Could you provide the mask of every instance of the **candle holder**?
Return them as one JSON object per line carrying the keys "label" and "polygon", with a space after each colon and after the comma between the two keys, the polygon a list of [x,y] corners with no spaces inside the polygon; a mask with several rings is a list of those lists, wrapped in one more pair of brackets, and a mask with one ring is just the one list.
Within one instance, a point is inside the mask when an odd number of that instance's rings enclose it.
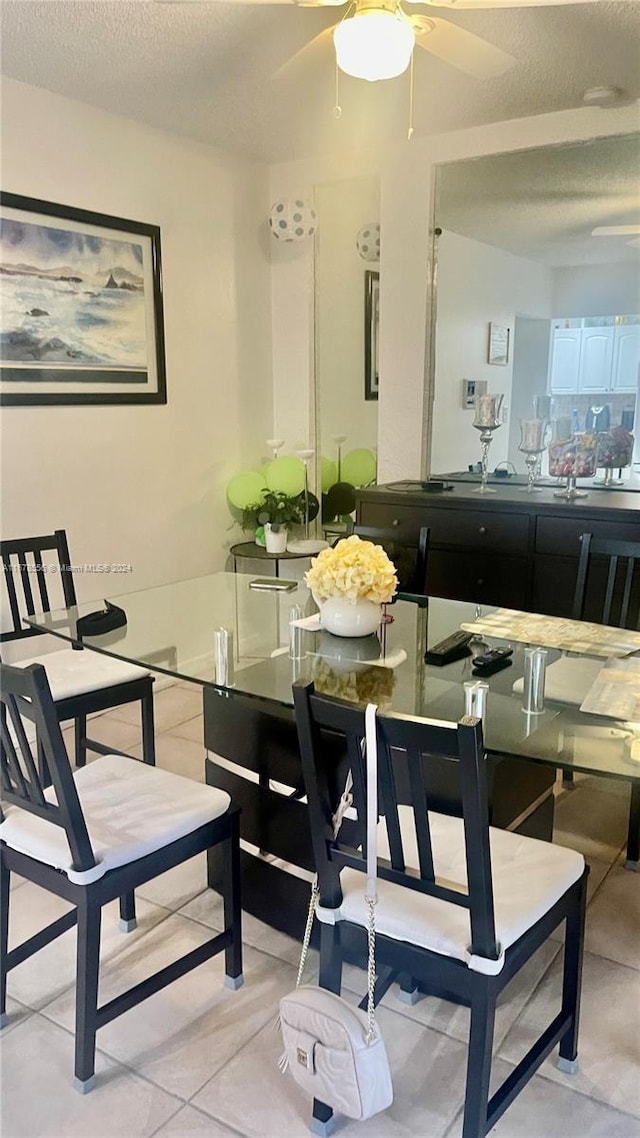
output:
{"label": "candle holder", "polygon": [[494,489],[488,486],[488,453],[494,431],[502,425],[499,416],[503,398],[503,394],[483,394],[475,397],[475,417],[473,423],[473,427],[480,431],[480,440],[482,448],[481,461],[481,483],[473,492],[482,494],[495,493]]}
{"label": "candle holder", "polygon": [[520,419],[520,442],[518,448],[525,456],[528,480],[524,492],[531,494],[539,491],[535,484],[541,456],[546,448],[547,430],[548,425],[547,421],[541,418]]}

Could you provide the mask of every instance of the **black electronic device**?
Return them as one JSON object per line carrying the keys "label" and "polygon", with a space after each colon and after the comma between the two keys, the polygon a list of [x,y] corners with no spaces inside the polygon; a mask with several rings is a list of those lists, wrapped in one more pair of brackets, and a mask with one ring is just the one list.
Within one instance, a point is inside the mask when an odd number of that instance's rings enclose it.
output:
{"label": "black electronic device", "polygon": [[296,589],[300,582],[293,580],[286,580],[281,578],[271,577],[253,579],[249,584],[250,589],[261,591],[271,591],[284,592]]}
{"label": "black electronic device", "polygon": [[473,638],[473,633],[459,630],[426,651],[424,659],[426,663],[437,666],[443,666],[462,658],[470,655],[469,643]]}
{"label": "black electronic device", "polygon": [[99,636],[127,625],[127,619],[125,610],[105,600],[105,609],[87,614],[77,619],[76,626],[76,633],[79,640],[88,637]]}
{"label": "black electronic device", "polygon": [[395,482],[385,484],[385,489],[400,492],[413,492],[440,493],[454,489],[453,483],[440,479],[435,478],[424,480],[402,480]]}
{"label": "black electronic device", "polygon": [[488,676],[504,668],[511,666],[512,662],[513,649],[507,647],[490,649],[481,655],[474,657],[472,661],[473,668],[472,669],[473,674],[479,676]]}

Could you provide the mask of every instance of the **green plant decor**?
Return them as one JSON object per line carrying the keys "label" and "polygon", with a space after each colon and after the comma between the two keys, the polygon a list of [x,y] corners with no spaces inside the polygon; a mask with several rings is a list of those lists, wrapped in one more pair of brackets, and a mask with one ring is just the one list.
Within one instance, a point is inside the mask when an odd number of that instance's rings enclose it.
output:
{"label": "green plant decor", "polygon": [[274,532],[278,532],[284,529],[288,530],[293,526],[304,521],[304,504],[301,500],[301,496],[290,497],[285,492],[265,490],[261,501],[247,507],[243,511],[243,517],[242,524],[244,529],[254,529],[258,526],[270,523]]}

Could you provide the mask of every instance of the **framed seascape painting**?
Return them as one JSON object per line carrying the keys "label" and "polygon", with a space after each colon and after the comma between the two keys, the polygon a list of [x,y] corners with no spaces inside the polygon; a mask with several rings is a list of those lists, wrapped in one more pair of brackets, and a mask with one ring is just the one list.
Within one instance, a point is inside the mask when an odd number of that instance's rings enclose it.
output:
{"label": "framed seascape painting", "polygon": [[151,403],[167,403],[166,386],[159,227],[2,192],[0,196],[0,403],[10,406]]}
{"label": "framed seascape painting", "polygon": [[379,313],[379,272],[366,270],[365,275],[365,342],[364,346],[365,374],[365,401],[378,400],[378,386],[379,374],[378,351]]}

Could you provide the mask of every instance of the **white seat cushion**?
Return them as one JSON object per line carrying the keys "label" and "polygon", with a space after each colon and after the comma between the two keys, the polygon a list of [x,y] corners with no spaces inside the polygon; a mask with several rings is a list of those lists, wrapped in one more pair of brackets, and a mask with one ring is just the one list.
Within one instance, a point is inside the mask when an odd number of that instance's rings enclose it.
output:
{"label": "white seat cushion", "polygon": [[149,670],[88,649],[76,650],[70,648],[16,662],[13,666],[23,668],[33,664],[41,664],[45,667],[54,702],[60,701],[90,692],[141,679],[149,675]]}
{"label": "white seat cushion", "polygon": [[[122,756],[108,755],[99,758],[86,767],[73,773],[93,849],[98,865],[84,872],[74,871],[65,833],[63,829],[16,806],[5,807],[5,821],[0,824],[0,839],[12,848],[63,871],[73,883],[87,884],[114,868],[136,860],[175,841],[227,812],[231,800],[226,792]],[[50,801],[56,801],[53,787],[44,792]]]}
{"label": "white seat cushion", "polygon": [[[499,962],[485,962],[470,955],[470,922],[468,910],[450,903],[383,880],[378,880],[378,903],[376,907],[376,930],[395,940],[408,942],[465,962],[480,971],[498,972],[504,961],[504,952],[549,909],[581,875],[584,869],[584,859],[581,854],[566,848],[490,827],[490,843],[494,897],[496,938],[501,950]],[[429,812],[436,880],[441,884],[467,892],[464,832],[462,819]],[[368,912],[364,897],[367,877],[356,870],[345,868],[341,873],[343,900],[337,919],[346,919],[366,927]],[[399,809],[406,865],[415,869],[419,864],[412,809],[401,805]],[[378,856],[389,859],[386,825],[379,823]],[[319,919],[336,919],[318,911]]]}

